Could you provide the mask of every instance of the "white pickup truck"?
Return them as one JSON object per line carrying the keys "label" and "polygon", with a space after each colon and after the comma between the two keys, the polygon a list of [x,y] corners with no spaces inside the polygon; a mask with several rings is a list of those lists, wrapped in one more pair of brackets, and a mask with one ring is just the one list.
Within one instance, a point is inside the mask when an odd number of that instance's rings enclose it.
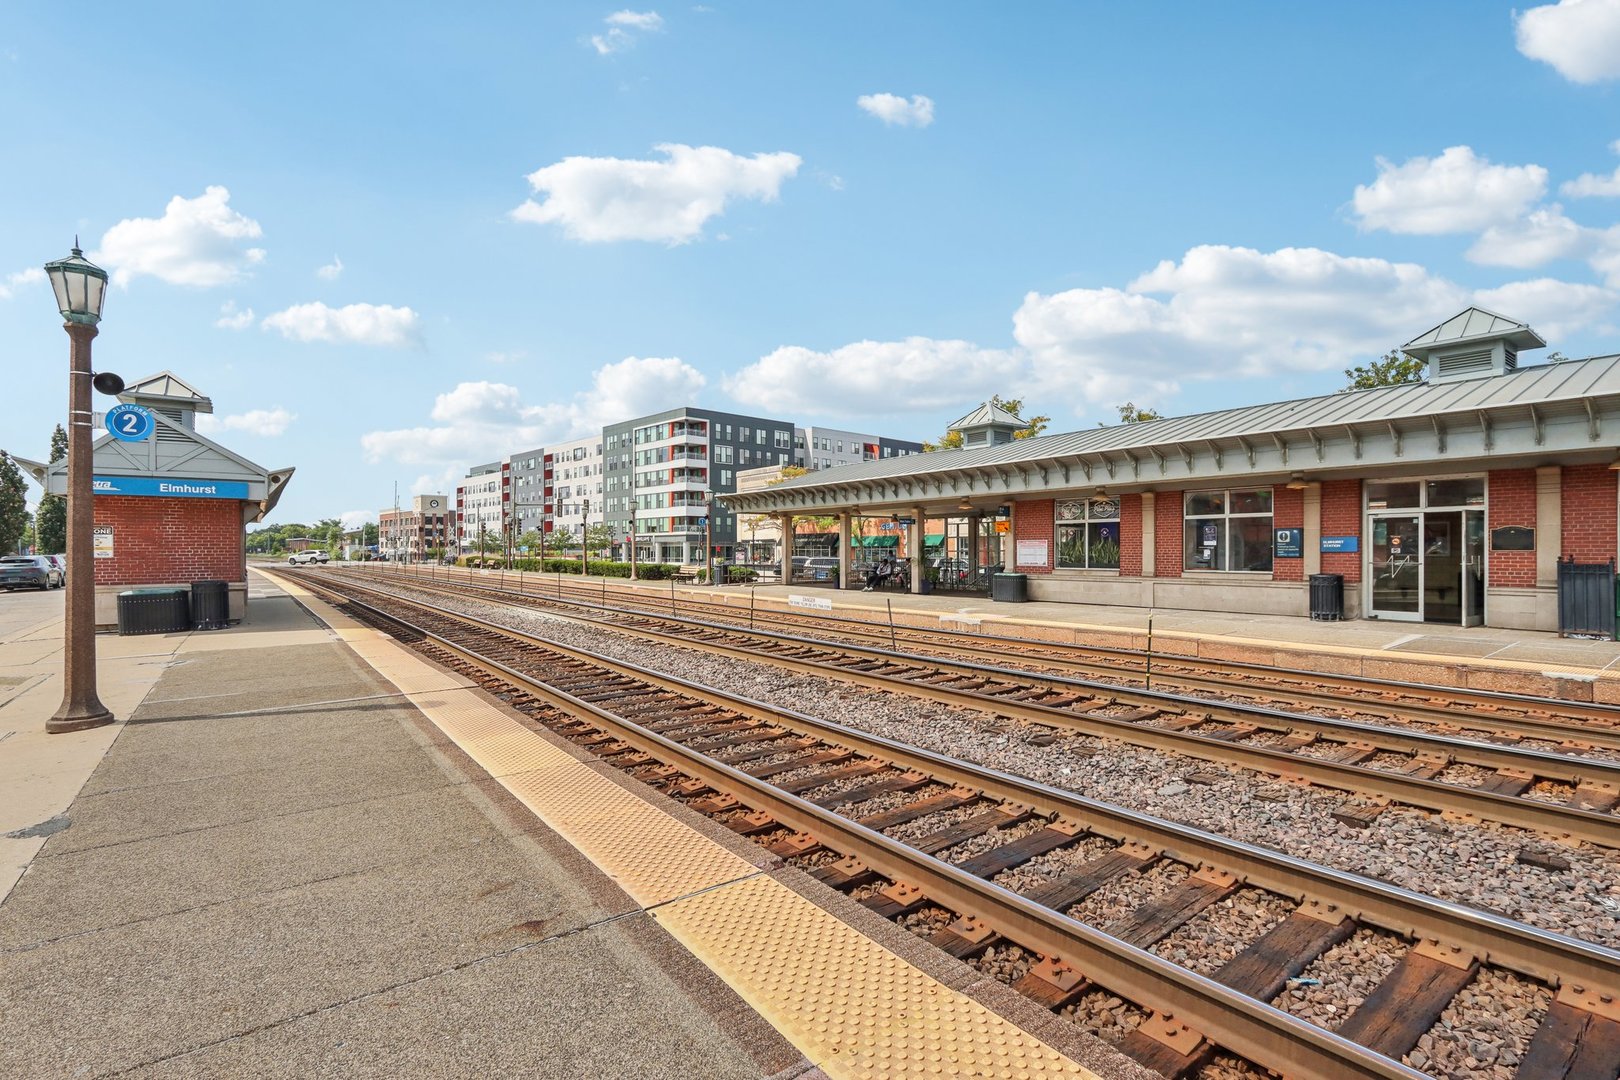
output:
{"label": "white pickup truck", "polygon": [[324,550],[314,549],[308,549],[291,554],[288,559],[289,565],[305,565],[314,563],[325,564],[329,561],[329,556]]}

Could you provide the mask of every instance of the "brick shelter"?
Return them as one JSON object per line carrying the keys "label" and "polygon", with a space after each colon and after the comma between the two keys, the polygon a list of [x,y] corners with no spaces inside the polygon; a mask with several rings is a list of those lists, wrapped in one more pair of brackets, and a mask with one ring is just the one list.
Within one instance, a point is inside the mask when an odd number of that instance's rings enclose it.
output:
{"label": "brick shelter", "polygon": [[[119,396],[121,402],[149,409],[154,426],[149,437],[132,443],[104,433],[94,444],[96,625],[102,630],[117,626],[117,593],[136,587],[185,586],[202,579],[228,582],[230,620],[243,618],[247,601],[245,525],[260,520],[275,506],[294,469],[265,469],[196,432],[196,415],[213,411],[212,401],[167,370],[130,385]],[[66,493],[66,461],[49,464],[17,459],[50,494]]]}

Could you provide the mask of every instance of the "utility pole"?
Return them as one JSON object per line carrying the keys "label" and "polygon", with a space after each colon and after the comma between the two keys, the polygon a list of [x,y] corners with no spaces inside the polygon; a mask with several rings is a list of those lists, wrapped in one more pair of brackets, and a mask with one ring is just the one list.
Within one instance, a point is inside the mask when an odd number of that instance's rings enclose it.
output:
{"label": "utility pole", "polygon": [[590,507],[590,502],[588,498],[583,498],[581,504],[582,509],[581,538],[582,577],[587,576],[588,572],[588,519]]}
{"label": "utility pole", "polygon": [[638,507],[636,490],[637,484],[636,473],[637,469],[632,442],[630,478],[630,518],[629,533],[630,555],[630,580],[634,581],[639,580],[637,549],[637,525]]}

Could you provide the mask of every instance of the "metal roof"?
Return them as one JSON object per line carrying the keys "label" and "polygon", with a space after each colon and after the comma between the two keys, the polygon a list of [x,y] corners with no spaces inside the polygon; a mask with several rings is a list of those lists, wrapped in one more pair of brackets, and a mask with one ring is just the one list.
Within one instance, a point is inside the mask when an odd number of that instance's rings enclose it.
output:
{"label": "metal roof", "polygon": [[[835,488],[908,478],[936,478],[978,470],[1005,471],[1073,463],[1090,471],[1088,462],[1106,466],[1112,478],[1116,462],[1140,472],[1140,462],[1157,462],[1161,474],[1168,458],[1185,460],[1190,474],[1195,453],[1211,457],[1216,471],[1223,470],[1222,453],[1245,454],[1252,470],[1262,449],[1287,467],[1289,446],[1316,446],[1320,462],[1324,442],[1335,438],[1353,446],[1359,462],[1364,429],[1387,433],[1398,457],[1402,434],[1433,431],[1444,454],[1447,429],[1483,433],[1483,453],[1491,453],[1493,424],[1519,423],[1535,429],[1538,446],[1549,414],[1579,421],[1592,440],[1597,440],[1602,412],[1612,413],[1620,403],[1620,354],[1523,368],[1506,374],[1439,383],[1413,383],[1030,438],[999,446],[904,456],[822,470],[779,484],[746,500],[749,508],[803,504],[792,497]],[[1611,399],[1609,409],[1597,408],[1602,399]],[[1590,445],[1615,445],[1612,428],[1607,443]]]}
{"label": "metal roof", "polygon": [[1026,426],[1026,422],[1013,413],[987,400],[973,411],[948,426],[947,430],[953,430],[992,426],[1004,426],[1019,430]]}
{"label": "metal roof", "polygon": [[146,377],[126,386],[118,396],[122,400],[149,398],[163,398],[189,402],[197,412],[212,413],[213,407],[212,400],[170,371],[165,370],[154,375]]}
{"label": "metal roof", "polygon": [[1409,342],[1401,350],[1421,359],[1436,349],[1475,341],[1505,339],[1517,349],[1531,349],[1544,347],[1547,343],[1527,324],[1478,307],[1471,307],[1447,320]]}

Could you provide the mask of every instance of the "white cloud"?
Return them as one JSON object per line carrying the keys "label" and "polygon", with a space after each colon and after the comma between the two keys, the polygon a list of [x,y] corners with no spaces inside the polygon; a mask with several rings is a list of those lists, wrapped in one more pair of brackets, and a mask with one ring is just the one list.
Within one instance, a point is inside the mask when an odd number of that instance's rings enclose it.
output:
{"label": "white cloud", "polygon": [[0,282],[0,299],[12,299],[19,287],[46,283],[47,276],[42,268],[32,267],[6,275]]}
{"label": "white cloud", "polygon": [[215,323],[216,327],[233,330],[245,330],[255,321],[255,314],[251,307],[239,311],[236,306],[235,301],[227,301],[221,307],[221,314]]}
{"label": "white cloud", "polygon": [[213,435],[228,431],[240,431],[264,437],[281,436],[297,418],[296,414],[278,406],[272,409],[260,409],[238,414],[223,415],[199,413],[196,418],[198,431],[205,435]]}
{"label": "white cloud", "polygon": [[1503,225],[1494,225],[1484,231],[1466,254],[1470,260],[1481,264],[1522,268],[1539,266],[1554,259],[1580,256],[1591,248],[1590,230],[1584,228],[1565,216],[1558,205],[1536,209],[1519,220]]}
{"label": "white cloud", "polygon": [[135,277],[145,273],[172,284],[210,287],[239,281],[250,267],[264,261],[264,249],[242,245],[263,235],[259,224],[229,207],[230,192],[223,186],[210,186],[194,200],[175,195],[167,205],[162,219],[134,218],[121,221],[106,232],[92,259],[111,269],[112,281],[124,287]]}
{"label": "white cloud", "polygon": [[1264,253],[1248,248],[1203,246],[1190,249],[1179,262],[1166,261],[1125,288],[1074,289],[1051,295],[1030,292],[1014,316],[1014,337],[1029,353],[1041,392],[1081,406],[1170,394],[1185,381],[1250,376],[1276,377],[1287,370],[1324,371],[1342,367],[1350,357],[1375,356],[1468,304],[1467,291],[1417,265],[1343,256],[1313,248],[1293,248]]}
{"label": "white cloud", "polygon": [[772,414],[865,415],[879,416],[907,412],[932,412],[953,407],[966,398],[988,397],[991,393],[1014,394],[1027,376],[1027,361],[1016,352],[983,348],[966,341],[911,337],[901,341],[859,341],[825,352],[797,346],[782,346],[723,380],[725,389],[736,401]]}
{"label": "white cloud", "polygon": [[1566,282],[1548,278],[1511,283],[1497,288],[1478,291],[1474,299],[1481,306],[1528,322],[1547,339],[1554,341],[1576,330],[1600,323],[1611,316],[1620,302],[1620,291],[1589,284]]}
{"label": "white cloud", "polygon": [[485,359],[493,363],[499,364],[516,363],[526,359],[528,353],[524,350],[516,350],[502,351],[496,350],[486,354]]}
{"label": "white cloud", "polygon": [[278,330],[287,339],[303,342],[318,341],[387,346],[400,346],[414,343],[418,338],[419,316],[412,308],[360,303],[333,309],[320,301],[293,306],[263,318],[261,328]]}
{"label": "white cloud", "polygon": [[[1620,167],[1607,176],[1588,173],[1561,185],[1560,192],[1568,197],[1620,197]],[[1620,154],[1620,140],[1615,140],[1609,147],[1612,152]]]}
{"label": "white cloud", "polygon": [[1513,220],[1539,199],[1546,190],[1547,170],[1539,165],[1509,166],[1493,165],[1466,146],[1453,146],[1435,158],[1415,157],[1398,166],[1382,158],[1376,158],[1380,176],[1370,185],[1357,185],[1352,202],[1363,228],[1424,235],[1475,231]]}
{"label": "white cloud", "polygon": [[366,510],[351,510],[342,512],[339,519],[345,531],[353,531],[361,529],[366,524],[374,523],[377,519],[375,512]]}
{"label": "white cloud", "polygon": [[590,43],[600,55],[608,55],[632,47],[642,34],[660,32],[664,27],[664,19],[654,11],[642,12],[623,10],[614,13],[603,19],[609,28],[606,33],[591,36]]}
{"label": "white cloud", "polygon": [[914,95],[908,100],[902,96],[886,93],[861,95],[857,100],[858,107],[889,125],[927,127],[934,121],[934,103],[931,98],[921,95]]}
{"label": "white cloud", "polygon": [[677,358],[629,357],[596,370],[591,387],[567,402],[526,405],[517,386],[486,381],[464,382],[437,397],[430,415],[433,425],[371,432],[361,438],[368,462],[394,461],[426,465],[487,460],[519,448],[576,438],[601,430],[605,425],[692,401],[707,381],[699,371]]}
{"label": "white cloud", "polygon": [[336,280],[342,273],[344,266],[340,257],[334,255],[333,262],[319,267],[316,271],[317,276],[325,280]]}
{"label": "white cloud", "polygon": [[688,242],[699,235],[708,220],[723,213],[729,200],[740,197],[774,202],[782,183],[796,174],[802,159],[787,151],[743,157],[721,148],[663,144],[654,148],[669,157],[667,161],[571,157],[532,173],[527,178],[535,193],[546,196],[544,202],[526,201],[512,212],[514,220],[543,224],[558,223],[571,238],[585,242],[632,240],[661,241],[672,245]]}
{"label": "white cloud", "polygon": [[1516,16],[1517,48],[1526,57],[1548,63],[1568,80],[1586,85],[1620,77],[1620,0],[1561,0],[1560,3],[1531,8]]}

